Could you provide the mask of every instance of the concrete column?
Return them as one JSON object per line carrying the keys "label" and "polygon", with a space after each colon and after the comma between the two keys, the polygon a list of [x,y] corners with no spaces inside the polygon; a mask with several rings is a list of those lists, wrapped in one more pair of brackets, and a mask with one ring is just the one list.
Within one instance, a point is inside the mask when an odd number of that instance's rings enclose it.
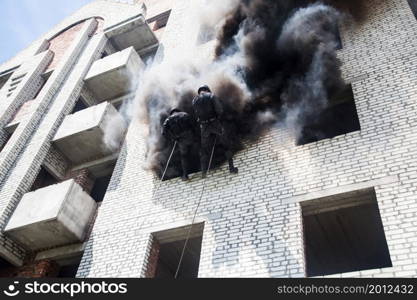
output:
{"label": "concrete column", "polygon": [[[12,75],[1,90],[0,95],[0,146],[7,141],[7,134],[3,129],[11,120],[23,103],[32,99],[43,84],[44,80],[41,76],[52,59],[53,53],[49,50],[47,50],[30,58],[30,59],[21,65]],[[12,95],[8,96],[9,92]]]}
{"label": "concrete column", "polygon": [[[29,190],[50,147],[50,142],[65,116],[70,113],[81,92],[83,80],[91,65],[99,56],[105,45],[106,39],[102,32],[91,37],[98,23],[92,18],[84,26],[40,93],[37,106],[29,116],[22,120],[8,144],[0,155],[0,167],[3,181],[0,186],[0,229],[4,228],[14,209],[24,194]],[[27,251],[4,235],[0,235],[0,255],[15,265],[20,265]],[[18,164],[13,164],[16,158],[20,159]]]}
{"label": "concrete column", "polygon": [[72,68],[88,39],[91,32],[95,29],[97,22],[92,19],[84,24],[83,29],[78,33],[77,37],[65,54],[44,86],[37,97],[36,105],[32,112],[23,118],[8,142],[0,153],[0,183],[8,176],[8,172],[13,165],[19,153],[25,146],[26,142],[31,136],[34,130],[36,130],[39,122],[49,105],[59,92],[63,82],[67,77],[69,72]]}

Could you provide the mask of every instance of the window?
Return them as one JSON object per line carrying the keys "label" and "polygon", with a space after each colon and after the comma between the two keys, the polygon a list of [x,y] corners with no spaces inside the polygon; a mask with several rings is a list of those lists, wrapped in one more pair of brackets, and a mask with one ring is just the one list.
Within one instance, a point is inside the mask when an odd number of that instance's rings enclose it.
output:
{"label": "window", "polygon": [[58,275],[56,276],[59,278],[75,278],[80,264],[81,263],[82,255],[76,257],[67,259],[62,261],[60,266]]}
{"label": "window", "polygon": [[92,182],[91,188],[88,189],[90,196],[97,202],[102,202],[104,198],[111,180],[116,165],[116,161],[118,157],[118,154],[114,154],[94,161],[85,163],[84,166],[88,171],[91,176]]}
{"label": "window", "polygon": [[415,17],[417,18],[417,0],[408,0],[409,5]]}
{"label": "window", "polygon": [[0,256],[0,277],[2,278],[7,277],[11,277],[9,276],[13,274],[11,274],[14,268],[14,266]]}
{"label": "window", "polygon": [[111,174],[106,176],[96,178],[91,192],[90,194],[93,199],[97,202],[101,202],[104,198],[105,195],[112,176],[111,177]]}
{"label": "window", "polygon": [[100,57],[100,59],[101,59],[108,56],[109,55],[107,51],[103,51]]}
{"label": "window", "polygon": [[42,166],[32,186],[30,191],[34,191],[51,185],[55,184],[59,182],[59,180],[57,179],[49,172]]}
{"label": "window", "polygon": [[85,103],[84,99],[81,96],[77,101],[72,111],[71,110],[71,114],[72,114],[85,109],[88,107]]}
{"label": "window", "polygon": [[1,74],[0,75],[0,89],[4,88],[3,87],[9,79],[11,76],[13,72],[11,71],[7,71]]}
{"label": "window", "polygon": [[7,144],[11,137],[13,132],[14,132],[14,129],[12,133],[8,133],[7,131],[5,132],[6,136],[4,141],[1,145],[0,143],[0,152],[2,151]]}
{"label": "window", "polygon": [[306,266],[307,276],[318,276],[380,268],[391,267],[392,265],[381,219],[374,189],[371,188],[308,201],[301,203],[302,210]]}
{"label": "window", "polygon": [[[179,265],[181,256],[188,233],[190,229],[190,225],[178,228],[172,229],[155,233],[152,234],[152,244],[148,259],[146,277],[155,278],[163,278],[165,279],[174,278],[177,269]],[[179,270],[177,278],[197,278],[198,273],[201,249],[202,238],[204,223],[193,224],[190,236],[185,249],[184,254]]]}
{"label": "window", "polygon": [[355,131],[360,130],[360,124],[355,104],[351,85],[347,85],[343,90],[330,97],[328,105],[326,109],[306,123],[303,127],[299,139],[298,137],[297,145],[302,145],[337,136]]}

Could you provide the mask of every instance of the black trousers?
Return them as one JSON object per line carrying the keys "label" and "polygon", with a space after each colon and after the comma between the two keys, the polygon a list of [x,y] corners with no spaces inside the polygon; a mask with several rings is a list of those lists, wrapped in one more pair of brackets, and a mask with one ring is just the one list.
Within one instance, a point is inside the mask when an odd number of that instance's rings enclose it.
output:
{"label": "black trousers", "polygon": [[226,150],[225,155],[229,162],[229,166],[233,164],[233,156],[231,140],[228,136],[219,120],[215,120],[210,122],[200,124],[201,132],[201,148],[200,152],[201,160],[201,168],[204,173],[208,170],[208,165],[211,154],[213,149],[214,142],[216,139],[216,145],[221,144]]}
{"label": "black trousers", "polygon": [[180,153],[182,170],[182,176],[184,177],[188,176],[189,169],[188,162],[189,154],[191,153],[193,146],[195,142],[195,139],[191,131],[190,132],[186,132],[177,139],[178,147]]}

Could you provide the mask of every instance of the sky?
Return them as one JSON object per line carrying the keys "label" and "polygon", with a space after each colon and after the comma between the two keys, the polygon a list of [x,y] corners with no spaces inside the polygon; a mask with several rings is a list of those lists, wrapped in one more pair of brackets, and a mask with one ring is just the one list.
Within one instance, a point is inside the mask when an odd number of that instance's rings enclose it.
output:
{"label": "sky", "polygon": [[0,0],[0,64],[6,61],[25,48],[42,35],[51,29],[55,25],[84,5],[95,0]]}

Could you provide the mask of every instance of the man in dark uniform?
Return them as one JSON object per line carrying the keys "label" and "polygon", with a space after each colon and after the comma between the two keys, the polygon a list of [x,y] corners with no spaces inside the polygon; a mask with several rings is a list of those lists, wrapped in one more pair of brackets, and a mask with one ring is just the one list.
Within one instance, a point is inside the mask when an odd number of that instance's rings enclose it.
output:
{"label": "man in dark uniform", "polygon": [[189,154],[192,147],[195,142],[194,125],[192,118],[188,113],[180,111],[179,109],[174,109],[170,111],[170,115],[163,124],[162,129],[162,135],[169,139],[177,142],[179,149],[181,157],[182,173],[182,180],[188,180],[188,164],[187,157]]}
{"label": "man in dark uniform", "polygon": [[238,168],[234,167],[233,156],[230,139],[227,135],[220,119],[223,113],[223,108],[217,97],[212,93],[209,87],[206,85],[198,88],[198,96],[195,97],[192,104],[194,112],[201,129],[201,165],[203,178],[205,177],[208,168],[208,164],[213,145],[213,137],[217,137],[217,142],[223,145],[226,149],[225,155],[228,161],[230,173],[238,173]]}

